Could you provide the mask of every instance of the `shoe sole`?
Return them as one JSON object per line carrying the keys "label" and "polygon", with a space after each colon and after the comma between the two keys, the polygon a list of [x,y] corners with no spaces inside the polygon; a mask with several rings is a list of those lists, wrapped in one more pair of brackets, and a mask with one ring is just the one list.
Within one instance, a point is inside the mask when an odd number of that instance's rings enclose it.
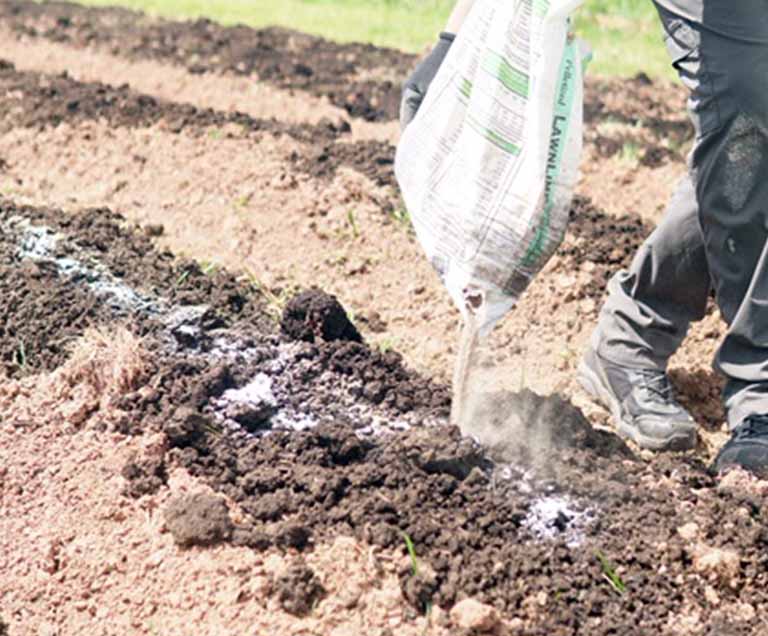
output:
{"label": "shoe sole", "polygon": [[577,379],[582,388],[599,403],[610,411],[616,429],[621,436],[631,440],[641,448],[654,451],[672,450],[677,451],[689,450],[695,446],[696,438],[695,431],[691,434],[677,434],[661,439],[644,435],[638,428],[627,423],[622,416],[620,403],[613,396],[600,377],[587,365],[582,361],[579,365],[577,372]]}

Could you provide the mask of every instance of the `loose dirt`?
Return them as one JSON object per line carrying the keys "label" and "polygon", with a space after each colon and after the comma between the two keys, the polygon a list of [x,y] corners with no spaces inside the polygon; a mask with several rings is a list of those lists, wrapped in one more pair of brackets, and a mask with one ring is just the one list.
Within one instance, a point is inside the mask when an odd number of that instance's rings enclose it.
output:
{"label": "loose dirt", "polygon": [[[285,316],[293,326],[301,315],[315,342],[282,343],[257,320],[237,321],[244,311],[221,310],[219,295],[202,274],[184,279],[192,296],[175,298],[193,313],[181,323],[167,285],[180,269],[177,263],[152,249],[147,238],[120,228],[105,210],[55,224],[57,252],[30,248],[28,234],[61,214],[5,204],[3,217],[5,253],[22,262],[47,263],[63,285],[84,288],[95,295],[94,278],[73,277],[60,267],[62,259],[85,261],[102,279],[120,272],[144,272],[143,284],[135,283],[135,295],[145,301],[133,308],[151,358],[112,402],[106,429],[150,436],[162,432],[166,441],[153,453],[165,465],[137,464],[135,452],[124,457],[122,477],[142,482],[182,468],[228,498],[241,512],[237,527],[230,521],[224,500],[199,495],[164,505],[164,524],[178,544],[191,545],[233,540],[258,551],[277,549],[310,550],[344,534],[385,550],[402,550],[406,534],[415,546],[423,567],[415,575],[407,563],[397,571],[403,593],[419,612],[431,604],[447,608],[465,596],[475,598],[523,621],[529,633],[572,633],[583,624],[593,633],[632,633],[662,633],[678,614],[678,598],[697,600],[711,586],[726,607],[746,591],[757,616],[762,606],[762,499],[722,493],[697,461],[661,456],[650,462],[639,461],[612,434],[596,431],[578,411],[558,398],[539,398],[529,394],[492,396],[499,440],[514,438],[502,430],[518,415],[531,431],[550,430],[551,446],[546,472],[531,470],[530,453],[508,444],[486,451],[447,425],[447,400],[436,410],[435,396],[447,393],[397,366],[397,359],[370,351],[354,331],[351,340],[325,340],[322,318],[340,315],[337,303],[316,291],[297,298]],[[277,412],[284,414],[257,433],[221,416],[217,403],[231,389],[241,390],[260,375],[271,375]],[[299,563],[276,587],[277,602],[290,613],[308,613],[323,596],[313,575]],[[698,552],[715,549],[737,554],[739,565],[721,574],[716,564],[690,569],[690,558],[710,564]],[[631,594],[619,596],[602,578],[598,552],[610,555]],[[706,529],[695,544],[678,536],[677,528],[692,522]],[[18,428],[19,390],[11,391],[10,426]],[[286,374],[294,386],[313,390],[286,394],[276,388]],[[335,412],[322,399],[323,391],[342,403],[346,386],[346,408]],[[98,407],[72,421],[81,426],[102,409]],[[3,269],[9,280],[25,275],[22,267]],[[39,331],[55,334],[62,327],[51,322]],[[298,581],[300,594],[290,595],[287,581]],[[113,313],[112,323],[120,316],[121,306],[104,304]],[[110,251],[118,241],[131,248]],[[720,535],[721,529],[735,523],[734,531]],[[725,613],[728,626],[741,622]],[[264,306],[254,302],[251,316]]]}

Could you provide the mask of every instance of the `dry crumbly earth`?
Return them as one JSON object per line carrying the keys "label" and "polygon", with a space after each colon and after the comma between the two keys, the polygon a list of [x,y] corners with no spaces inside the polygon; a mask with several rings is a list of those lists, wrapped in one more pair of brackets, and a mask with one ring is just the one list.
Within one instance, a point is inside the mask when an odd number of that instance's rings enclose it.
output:
{"label": "dry crumbly earth", "polygon": [[[737,474],[715,481],[705,468],[723,437],[718,380],[709,364],[724,328],[714,308],[693,330],[670,370],[682,398],[701,424],[702,444],[689,455],[647,456],[632,450],[607,430],[607,415],[583,396],[572,378],[611,274],[625,264],[662,214],[666,198],[682,173],[690,134],[681,89],[641,77],[623,81],[591,78],[587,82],[585,156],[570,229],[562,248],[490,340],[487,362],[495,389],[488,397],[500,443],[483,450],[445,424],[459,318],[408,229],[391,171],[397,132],[397,82],[415,61],[405,54],[359,45],[338,45],[290,31],[160,21],[122,10],[10,1],[0,4],[0,287],[6,308],[0,329],[0,634],[188,634],[368,634],[760,634],[766,627],[766,484]],[[416,548],[416,562],[407,555],[406,535]]]}

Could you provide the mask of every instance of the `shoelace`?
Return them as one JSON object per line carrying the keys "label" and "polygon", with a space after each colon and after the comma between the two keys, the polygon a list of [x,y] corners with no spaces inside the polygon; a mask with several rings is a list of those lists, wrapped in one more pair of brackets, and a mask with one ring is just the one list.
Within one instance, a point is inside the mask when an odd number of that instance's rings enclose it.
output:
{"label": "shoelace", "polygon": [[747,417],[737,428],[735,431],[736,437],[741,439],[755,437],[768,437],[768,414],[756,414]]}
{"label": "shoelace", "polygon": [[641,370],[640,375],[642,382],[642,387],[650,394],[657,397],[664,402],[675,402],[673,394],[673,389],[665,373],[653,370]]}

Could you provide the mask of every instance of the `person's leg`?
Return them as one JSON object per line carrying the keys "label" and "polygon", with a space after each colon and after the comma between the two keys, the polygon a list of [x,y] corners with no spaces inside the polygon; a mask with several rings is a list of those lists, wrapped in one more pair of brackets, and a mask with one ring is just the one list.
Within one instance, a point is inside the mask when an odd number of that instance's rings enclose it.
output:
{"label": "person's leg", "polygon": [[635,368],[655,368],[665,372],[669,358],[678,348],[687,333],[690,323],[703,318],[711,285],[700,225],[694,187],[687,175],[680,182],[659,225],[638,250],[628,270],[619,271],[608,284],[608,293],[591,344],[598,354],[616,363]]}
{"label": "person's leg", "polygon": [[[697,141],[691,156],[691,170],[696,192],[706,255],[718,305],[729,327],[727,335],[717,355],[716,366],[727,378],[726,399],[731,427],[735,427],[748,415],[768,411],[768,223],[768,27],[762,26],[765,33],[749,33],[748,15],[742,15],[747,40],[723,35],[718,14],[708,15],[705,3],[702,28],[680,20],[662,11],[671,50],[679,52],[678,66],[682,77],[691,89],[690,105],[697,130]],[[768,12],[768,0],[760,3],[762,12]]]}
{"label": "person's leg", "polygon": [[707,262],[718,306],[729,327],[714,364],[726,377],[725,395],[728,421],[735,434],[716,460],[718,470],[733,464],[760,471],[768,470],[768,23],[763,19],[768,11],[768,0],[746,0],[727,4],[732,10],[722,11],[723,3],[704,3],[701,24],[688,22],[662,9],[659,10],[680,77],[690,90],[689,106],[698,136],[691,157],[691,175],[695,189]]}
{"label": "person's leg", "polygon": [[702,318],[711,286],[703,243],[694,188],[690,178],[686,177],[679,184],[660,224],[639,249],[628,270],[619,271],[608,284],[609,293],[600,315],[589,349],[579,367],[577,379],[588,392],[609,408],[618,431],[644,448],[655,450],[691,448],[696,442],[696,426],[689,414],[675,401],[666,373],[667,363],[686,335],[690,322]]}

